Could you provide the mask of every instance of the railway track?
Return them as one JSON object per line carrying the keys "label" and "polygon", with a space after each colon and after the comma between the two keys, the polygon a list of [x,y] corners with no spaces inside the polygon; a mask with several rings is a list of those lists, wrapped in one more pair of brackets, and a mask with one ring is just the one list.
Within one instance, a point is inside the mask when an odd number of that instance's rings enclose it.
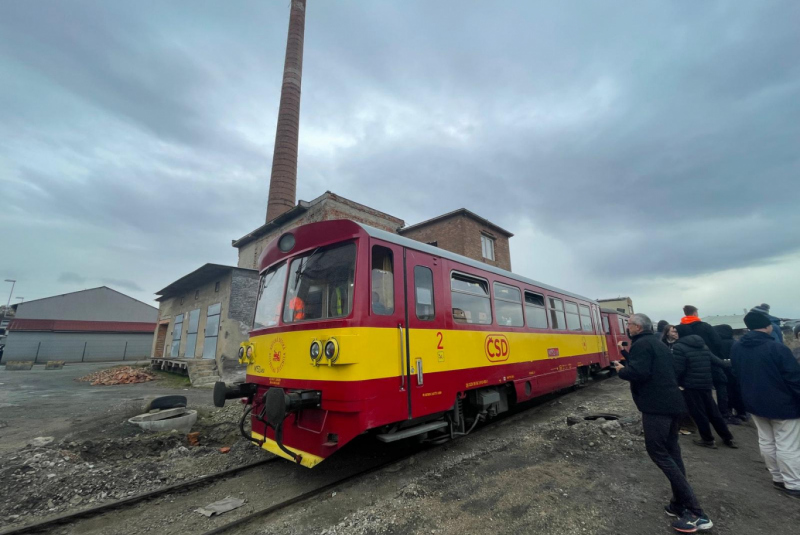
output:
{"label": "railway track", "polygon": [[179,493],[204,485],[213,481],[229,477],[254,468],[279,460],[278,456],[255,462],[197,478],[181,483],[172,485],[131,497],[49,519],[24,526],[0,531],[0,535],[17,535],[39,533],[46,533],[51,528],[73,523],[78,520],[94,517],[114,510],[123,508],[168,494]]}
{"label": "railway track", "polygon": [[[0,535],[16,535],[42,533],[48,533],[50,529],[66,525],[114,511],[119,510],[169,494],[183,493],[220,479],[224,479],[263,465],[278,461],[286,462],[276,456],[256,462],[233,468],[110,503],[64,515],[28,525],[0,531]],[[202,534],[205,535],[216,535],[230,532],[236,528],[244,526],[257,519],[267,517],[291,506],[331,491],[337,488],[379,471],[401,463],[420,453],[421,449],[415,449],[411,453],[400,456],[345,476],[326,484],[251,513]],[[480,425],[471,434],[481,434],[516,416],[535,414],[549,402],[566,394],[562,392],[541,397],[534,401],[521,404],[507,413],[487,423]],[[590,383],[582,388],[590,388],[602,382],[603,378],[596,378]]]}

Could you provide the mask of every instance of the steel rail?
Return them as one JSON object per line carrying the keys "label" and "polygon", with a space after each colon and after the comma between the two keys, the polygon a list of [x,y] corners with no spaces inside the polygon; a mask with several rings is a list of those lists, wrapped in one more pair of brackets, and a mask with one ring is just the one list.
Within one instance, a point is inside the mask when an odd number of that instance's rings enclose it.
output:
{"label": "steel rail", "polygon": [[163,495],[182,491],[194,487],[199,486],[218,479],[223,478],[269,463],[276,461],[280,458],[276,456],[254,462],[249,464],[236,467],[200,477],[181,483],[171,485],[134,496],[72,513],[66,514],[50,519],[19,527],[0,531],[0,535],[17,535],[40,532],[55,526],[71,523],[76,520],[93,517],[117,509],[123,508],[143,501],[147,501]]}
{"label": "steel rail", "polygon": [[[335,489],[352,481],[374,473],[388,467],[402,462],[417,455],[420,451],[414,451],[406,455],[344,477],[320,487],[311,490],[254,512],[204,533],[201,535],[218,535],[247,524],[258,518],[267,516],[293,505]],[[482,433],[505,421],[516,416],[537,414],[538,410],[543,410],[547,401],[552,400],[551,396],[558,397],[565,395],[564,390],[537,398],[540,403],[534,406],[525,408],[517,406],[517,410],[511,411],[504,417],[499,417],[485,424],[474,431],[474,433]],[[580,387],[581,390],[592,388],[604,380],[593,379],[593,383]],[[570,387],[569,392],[575,392]],[[522,403],[526,404],[533,400]]]}

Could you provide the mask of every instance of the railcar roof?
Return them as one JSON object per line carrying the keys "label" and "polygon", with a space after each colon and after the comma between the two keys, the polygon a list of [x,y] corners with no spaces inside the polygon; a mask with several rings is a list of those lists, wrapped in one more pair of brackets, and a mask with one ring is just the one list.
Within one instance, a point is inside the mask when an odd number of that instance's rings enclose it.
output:
{"label": "railcar roof", "polygon": [[441,258],[445,258],[482,270],[506,277],[527,284],[592,303],[597,304],[595,300],[539,282],[458,254],[408,238],[363,224],[358,222],[354,222],[366,231],[370,236],[411,249],[422,251]]}

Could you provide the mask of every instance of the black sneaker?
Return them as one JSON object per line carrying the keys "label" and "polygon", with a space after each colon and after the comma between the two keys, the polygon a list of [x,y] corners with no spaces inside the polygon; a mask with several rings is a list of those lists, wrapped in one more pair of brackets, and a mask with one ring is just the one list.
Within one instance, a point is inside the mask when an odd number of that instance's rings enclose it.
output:
{"label": "black sneaker", "polygon": [[728,440],[725,440],[724,443],[727,447],[734,449],[738,449],[739,448],[736,442],[732,439]]}
{"label": "black sneaker", "polygon": [[800,490],[796,489],[789,489],[787,488],[783,490],[783,493],[788,496],[793,498],[800,499]]}
{"label": "black sneaker", "polygon": [[672,503],[670,503],[664,507],[665,513],[669,516],[678,518],[682,516],[684,512],[684,509],[679,507]]}
{"label": "black sneaker", "polygon": [[784,482],[773,481],[772,483],[774,487],[778,488],[776,489],[784,490],[786,489],[785,484]]}
{"label": "black sneaker", "polygon": [[699,446],[700,446],[712,449],[717,449],[717,447],[714,440],[709,441],[699,440],[693,440],[693,443]]}
{"label": "black sneaker", "polygon": [[713,524],[707,515],[695,516],[687,511],[677,520],[672,523],[672,527],[677,531],[683,533],[694,533],[698,531],[705,531],[712,528]]}

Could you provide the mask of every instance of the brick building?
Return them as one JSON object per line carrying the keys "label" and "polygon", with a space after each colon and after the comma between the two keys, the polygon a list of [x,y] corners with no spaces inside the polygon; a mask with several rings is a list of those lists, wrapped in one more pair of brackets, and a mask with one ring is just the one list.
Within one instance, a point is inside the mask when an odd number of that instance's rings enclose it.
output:
{"label": "brick building", "polygon": [[470,211],[462,208],[414,225],[400,229],[398,233],[406,237],[432,245],[506,270],[511,271],[511,265],[509,241],[513,234]]}
{"label": "brick building", "polygon": [[395,232],[405,224],[403,220],[384,213],[327,191],[322,195],[311,201],[299,201],[296,206],[239,239],[231,241],[233,246],[238,249],[238,268],[256,269],[259,256],[266,245],[270,243],[273,239],[289,229],[302,225],[315,222],[338,219],[350,219],[377,228],[391,232]]}

